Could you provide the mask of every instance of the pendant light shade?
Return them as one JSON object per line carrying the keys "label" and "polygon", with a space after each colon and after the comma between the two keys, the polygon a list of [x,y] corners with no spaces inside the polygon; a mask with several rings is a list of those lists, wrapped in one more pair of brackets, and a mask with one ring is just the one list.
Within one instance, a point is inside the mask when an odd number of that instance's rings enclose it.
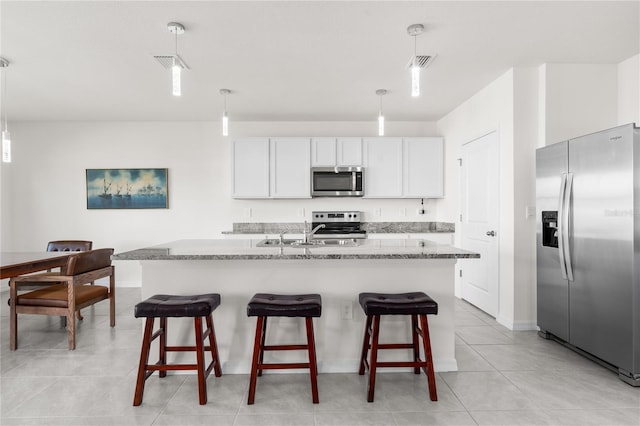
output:
{"label": "pendant light shade", "polygon": [[386,95],[388,90],[384,89],[378,89],[375,93],[379,96],[380,100],[380,104],[378,118],[378,136],[384,136],[385,130],[385,119],[383,114],[382,103],[382,96]]}
{"label": "pendant light shade", "polygon": [[222,94],[224,98],[224,103],[222,119],[222,135],[224,136],[228,136],[229,134],[228,123],[228,117],[226,103],[226,96],[232,92],[228,89],[220,89],[220,94]]}
{"label": "pendant light shade", "polygon": [[172,94],[175,96],[181,96],[181,71],[184,66],[178,55],[178,35],[184,34],[185,30],[184,26],[182,24],[175,22],[171,22],[167,24],[168,31],[175,35],[175,54],[172,61],[171,71],[172,73]]}
{"label": "pendant light shade", "polygon": [[424,26],[421,24],[413,24],[407,28],[407,33],[414,38],[414,53],[411,67],[411,96],[416,97],[420,96],[420,72],[421,68],[420,64],[418,60],[417,49],[417,36],[421,34],[424,30]]}
{"label": "pendant light shade", "polygon": [[172,72],[172,94],[175,96],[181,96],[181,67],[179,66],[174,57],[172,68],[171,66]]}
{"label": "pendant light shade", "polygon": [[2,111],[3,118],[4,124],[2,132],[2,162],[9,163],[12,161],[10,132],[8,130],[7,108],[6,103],[7,92],[6,81],[6,73],[9,65],[9,61],[0,57],[0,69],[2,73],[1,102],[0,108]]}

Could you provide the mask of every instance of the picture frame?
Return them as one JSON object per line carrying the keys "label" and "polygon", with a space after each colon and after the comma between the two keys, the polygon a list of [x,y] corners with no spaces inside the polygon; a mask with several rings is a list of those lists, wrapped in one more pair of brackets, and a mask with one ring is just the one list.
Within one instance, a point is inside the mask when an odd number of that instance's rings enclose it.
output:
{"label": "picture frame", "polygon": [[168,168],[131,168],[129,169],[86,169],[86,201],[88,210],[95,209],[168,209]]}

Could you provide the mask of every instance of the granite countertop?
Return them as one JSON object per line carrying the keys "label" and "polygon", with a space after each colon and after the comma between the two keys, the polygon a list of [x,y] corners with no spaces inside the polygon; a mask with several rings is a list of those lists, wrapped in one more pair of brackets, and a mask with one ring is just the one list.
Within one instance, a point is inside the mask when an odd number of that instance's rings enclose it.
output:
{"label": "granite countertop", "polygon": [[360,245],[352,247],[308,247],[255,247],[259,240],[200,239],[202,240],[180,240],[154,246],[116,254],[112,255],[112,260],[253,260],[286,259],[297,260],[320,259],[441,259],[480,258],[479,254],[461,249],[448,245],[435,243],[430,241],[412,240],[398,240],[398,247],[392,246],[389,240],[382,246],[374,240],[363,240]]}
{"label": "granite countertop", "polygon": [[[369,233],[451,233],[455,232],[455,224],[447,222],[362,222],[361,228]],[[304,223],[287,222],[247,223],[233,223],[233,230],[222,232],[222,234],[278,234],[284,231],[290,234],[302,234],[304,229]]]}

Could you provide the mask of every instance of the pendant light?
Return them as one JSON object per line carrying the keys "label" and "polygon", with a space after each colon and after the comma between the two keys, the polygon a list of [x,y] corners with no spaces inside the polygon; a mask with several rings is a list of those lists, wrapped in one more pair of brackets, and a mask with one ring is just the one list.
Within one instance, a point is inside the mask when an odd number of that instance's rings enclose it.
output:
{"label": "pendant light", "polygon": [[378,136],[384,136],[384,121],[385,121],[382,108],[382,96],[386,95],[388,90],[384,89],[379,89],[375,92],[380,98],[380,105],[378,119]]}
{"label": "pendant light", "polygon": [[[1,90],[2,102],[0,107],[4,121],[4,126],[2,130],[2,162],[9,163],[12,161],[11,154],[11,146],[10,133],[8,130],[8,124],[6,102],[7,93],[6,82],[6,72],[9,65],[9,61],[1,57],[0,58],[0,66],[2,73],[2,86]],[[0,120],[0,126],[2,123]]]}
{"label": "pendant light", "polygon": [[220,89],[220,94],[223,95],[224,99],[224,105],[222,119],[222,135],[224,136],[228,136],[228,119],[226,103],[226,96],[232,92],[228,89]]}
{"label": "pendant light", "polygon": [[416,97],[420,96],[420,71],[421,67],[418,60],[417,49],[417,36],[421,34],[424,30],[424,26],[421,24],[412,24],[407,29],[407,33],[414,38],[414,52],[412,64],[410,68],[411,70],[411,96]]}
{"label": "pendant light", "polygon": [[175,55],[174,55],[171,68],[172,72],[172,94],[175,96],[181,96],[181,72],[183,65],[178,55],[178,35],[184,34],[185,30],[184,26],[182,24],[175,22],[171,22],[167,24],[168,31],[175,35]]}

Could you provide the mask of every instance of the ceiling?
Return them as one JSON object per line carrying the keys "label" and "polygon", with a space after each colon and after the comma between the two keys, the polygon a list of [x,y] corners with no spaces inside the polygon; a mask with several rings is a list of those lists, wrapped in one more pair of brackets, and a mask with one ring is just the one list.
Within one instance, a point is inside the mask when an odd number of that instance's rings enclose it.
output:
{"label": "ceiling", "polygon": [[[6,72],[6,109],[10,120],[138,120],[205,121],[218,120],[224,108],[220,88],[228,88],[232,92],[227,98],[227,110],[232,121],[368,121],[377,115],[379,100],[375,89],[388,89],[382,101],[387,121],[435,121],[512,67],[537,66],[544,63],[618,63],[639,53],[640,1],[583,1],[500,1],[496,2],[422,1],[139,1],[0,1],[0,55],[12,62]],[[182,73],[183,96],[174,98],[170,92],[170,71],[162,67],[152,55],[174,53],[174,36],[166,28],[169,21],[181,22],[187,30],[178,40],[178,53],[191,69]],[[425,32],[416,39],[418,55],[437,55],[431,65],[422,71],[422,97],[410,97],[410,76],[406,66],[414,50],[414,41],[405,29],[416,22],[425,25]]]}

